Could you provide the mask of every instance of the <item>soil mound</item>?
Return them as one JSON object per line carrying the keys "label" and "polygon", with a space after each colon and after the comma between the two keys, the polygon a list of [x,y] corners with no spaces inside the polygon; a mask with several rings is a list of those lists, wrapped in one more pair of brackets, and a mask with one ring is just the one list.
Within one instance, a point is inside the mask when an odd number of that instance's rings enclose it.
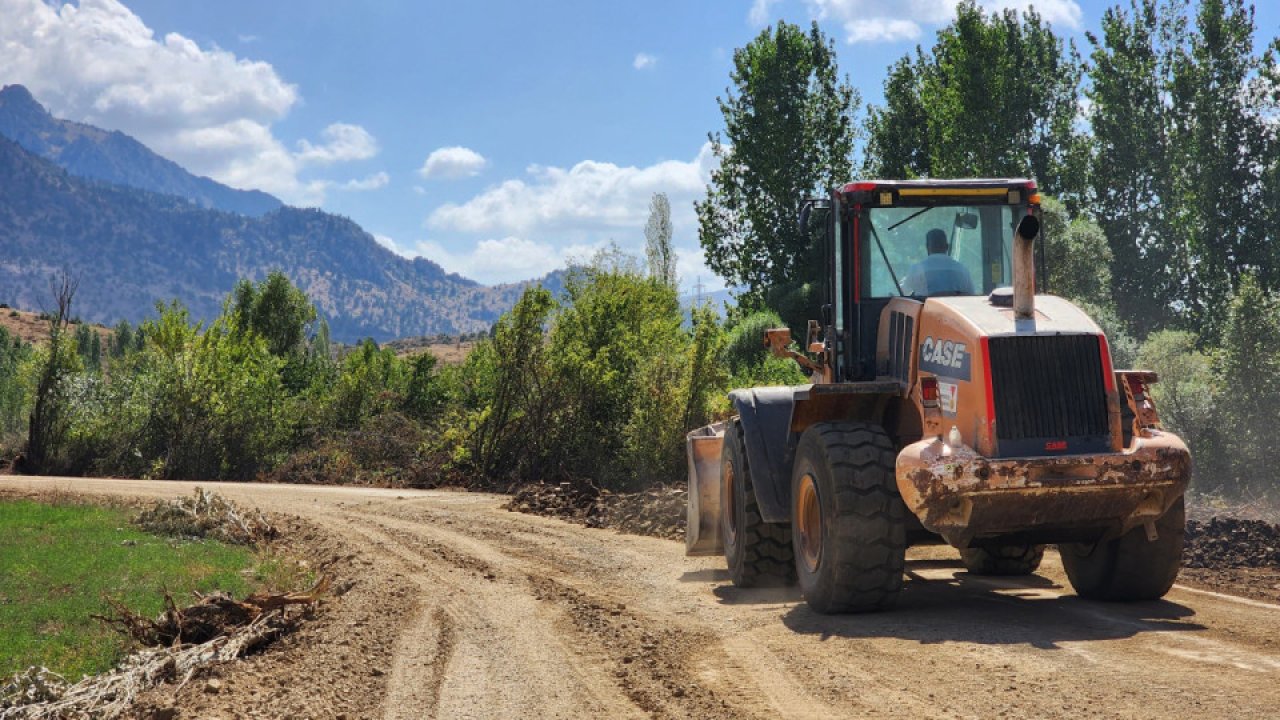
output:
{"label": "soil mound", "polygon": [[607,528],[626,533],[671,539],[683,539],[685,528],[687,490],[679,486],[657,486],[637,493],[613,493],[588,486],[566,483],[555,485],[539,483],[520,488],[506,507],[510,510],[554,517],[580,523],[590,527]]}
{"label": "soil mound", "polygon": [[1206,522],[1189,520],[1186,527],[1187,544],[1184,559],[1184,567],[1214,569],[1280,567],[1280,526],[1256,520],[1214,517]]}

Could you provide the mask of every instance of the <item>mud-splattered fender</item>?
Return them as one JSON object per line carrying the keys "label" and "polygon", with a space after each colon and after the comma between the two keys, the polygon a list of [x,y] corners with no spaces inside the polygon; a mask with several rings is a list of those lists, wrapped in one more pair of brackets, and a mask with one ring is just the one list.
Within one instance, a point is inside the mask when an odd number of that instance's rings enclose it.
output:
{"label": "mud-splattered fender", "polygon": [[791,387],[763,387],[732,391],[729,397],[739,415],[744,436],[748,465],[762,519],[767,522],[778,523],[790,521],[790,498],[791,466],[794,442],[790,428],[795,399],[795,389]]}

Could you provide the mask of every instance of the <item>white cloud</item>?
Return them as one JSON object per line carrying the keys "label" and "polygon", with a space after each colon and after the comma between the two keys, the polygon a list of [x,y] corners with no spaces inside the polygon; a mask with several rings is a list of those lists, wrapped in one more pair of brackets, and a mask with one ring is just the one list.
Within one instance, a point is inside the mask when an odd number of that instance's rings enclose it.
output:
{"label": "white cloud", "polygon": [[367,191],[379,189],[386,186],[390,180],[388,173],[384,172],[379,172],[362,179],[353,179],[341,185],[341,189],[349,191]]}
{"label": "white cloud", "polygon": [[290,152],[272,131],[272,124],[285,116],[299,101],[298,88],[284,81],[269,63],[245,59],[218,47],[203,48],[182,34],[172,33],[159,37],[118,0],[81,0],[78,4],[53,0],[0,0],[0,84],[23,83],[54,115],[125,132],[189,170],[236,187],[263,189],[297,205],[321,201],[325,183],[299,177],[307,164],[358,158],[377,146],[363,129],[352,125],[332,125],[319,146],[304,142],[299,153]]}
{"label": "white cloud", "polygon": [[657,57],[648,53],[640,52],[635,57],[633,61],[633,67],[638,70],[642,70],[654,67],[657,62]]}
{"label": "white cloud", "polygon": [[322,133],[324,140],[322,144],[316,145],[304,139],[298,142],[297,160],[304,164],[330,165],[335,163],[367,159],[376,155],[379,150],[376,140],[361,126],[343,123],[335,123],[326,127]]}
{"label": "white cloud", "polygon": [[901,40],[913,40],[919,37],[921,33],[921,27],[916,23],[910,20],[878,18],[874,19],[849,21],[845,25],[847,36],[847,42],[854,44],[862,42],[889,42]]}
{"label": "white cloud", "polygon": [[697,249],[694,201],[702,197],[716,160],[708,142],[691,161],[666,160],[639,168],[588,159],[569,168],[530,166],[523,177],[508,179],[488,188],[465,202],[440,205],[427,219],[425,226],[433,232],[431,238],[418,243],[413,253],[428,257],[451,271],[488,283],[527,280],[565,266],[570,260],[589,260],[598,250],[615,243],[622,251],[642,258],[644,245],[643,230],[653,193],[666,192],[671,205],[674,236],[682,282],[689,287],[700,276],[709,288],[720,288],[720,281],[703,265],[701,251]]}
{"label": "white cloud", "polygon": [[753,25],[759,27],[769,24],[772,6],[777,4],[780,0],[754,0],[748,16],[749,22]]}
{"label": "white cloud", "polygon": [[[901,0],[895,3],[886,3],[879,0],[806,0],[813,14],[820,20],[831,19],[841,23],[846,33],[846,41],[851,44],[867,42],[888,42],[917,39],[922,35],[924,27],[938,27],[954,19],[957,0]],[[1033,5],[1045,20],[1056,25],[1078,30],[1082,25],[1082,11],[1076,0],[979,0],[979,5],[988,11],[1011,9],[1025,10]]]}
{"label": "white cloud", "polygon": [[440,264],[445,269],[486,284],[507,283],[533,279],[564,267],[571,262],[589,259],[608,244],[604,241],[591,244],[574,244],[558,247],[550,242],[538,241],[514,236],[497,239],[483,239],[461,252],[449,249],[439,242],[423,241],[418,243],[413,254],[420,255]]}
{"label": "white cloud", "polygon": [[532,233],[550,233],[572,230],[599,234],[617,228],[641,228],[646,220],[652,194],[666,192],[673,208],[673,222],[692,224],[692,201],[702,195],[715,160],[708,142],[692,161],[664,161],[645,167],[622,167],[611,163],[587,160],[568,168],[533,166],[527,168],[527,179],[509,179],[460,204],[449,203],[437,208],[428,219],[428,226],[435,229],[474,233],[525,235]]}
{"label": "white cloud", "polygon": [[431,152],[418,172],[423,178],[432,178],[451,179],[478,175],[487,165],[487,161],[482,155],[471,149],[459,146],[439,148]]}

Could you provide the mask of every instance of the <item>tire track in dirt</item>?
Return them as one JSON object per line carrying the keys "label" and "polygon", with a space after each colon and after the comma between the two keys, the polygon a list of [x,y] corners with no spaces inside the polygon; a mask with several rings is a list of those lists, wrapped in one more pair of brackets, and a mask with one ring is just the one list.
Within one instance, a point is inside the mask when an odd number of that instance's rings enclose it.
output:
{"label": "tire track in dirt", "polygon": [[[402,528],[390,527],[383,521],[362,512],[350,521],[359,532],[421,577],[424,593],[439,599],[441,611],[446,614],[455,634],[447,664],[434,670],[441,678],[431,712],[424,712],[419,700],[388,702],[388,707],[404,708],[402,717],[481,718],[531,717],[627,717],[640,715],[597,662],[585,662],[580,652],[564,643],[538,607],[538,598],[523,591],[524,578],[507,574],[485,562]],[[397,656],[402,667],[411,663],[412,651]],[[415,686],[425,684],[407,669],[403,672]]]}
{"label": "tire track in dirt", "polygon": [[[684,558],[680,544],[595,530],[499,509],[505,498],[480,494],[201,483],[239,502],[299,516],[358,552],[352,594],[330,600],[318,623],[243,666],[257,673],[280,672],[287,693],[266,682],[231,681],[213,700],[189,687],[182,696],[183,716],[228,715],[250,717],[337,717],[323,708],[353,708],[348,717],[720,717],[1019,718],[1275,717],[1280,697],[1280,612],[1266,604],[1175,589],[1165,601],[1115,605],[1083,601],[1070,593],[1055,552],[1033,577],[993,580],[966,574],[950,548],[913,548],[908,557],[909,578],[895,610],[881,614],[827,617],[810,612],[793,590],[751,591],[728,585],[719,558]],[[169,497],[191,493],[189,483],[67,479],[0,478],[0,486]],[[360,649],[379,648],[386,676],[360,681],[386,696],[343,706],[330,688],[360,667]],[[298,656],[309,643],[344,662],[302,662]],[[360,621],[359,635],[340,631],[345,620]],[[397,599],[384,609],[377,606],[379,596]],[[380,611],[404,620],[380,622]]]}
{"label": "tire track in dirt", "polygon": [[[444,526],[438,514],[418,512],[415,519],[398,503],[379,512],[355,511],[361,520],[433,538],[429,543],[434,548],[458,548],[473,555],[464,560],[451,550],[445,551],[450,561],[465,566],[479,563],[506,577],[525,572],[538,597],[568,606],[565,611],[586,643],[608,648],[625,691],[646,711],[672,717],[719,717],[731,707],[732,717],[751,717],[754,708],[764,716],[834,717],[840,710],[815,698],[803,681],[737,622],[725,627],[726,613],[691,597],[683,604],[680,596],[649,590],[669,581],[671,567],[656,568],[649,583],[636,581],[635,575],[612,576],[606,547],[577,547],[575,553],[563,553],[566,544],[556,528],[542,536],[507,527],[497,531],[488,526],[456,521]],[[679,682],[671,672],[645,673],[657,656],[688,679]],[[505,519],[516,526],[535,519],[528,515],[512,515]],[[606,567],[583,572],[586,558],[602,561]],[[796,601],[795,590],[780,591],[778,602]],[[675,713],[666,696],[680,697],[680,713]],[[607,542],[612,533],[600,533],[599,540]],[[726,668],[728,672],[706,672],[715,667]],[[634,602],[630,607],[618,599]]]}

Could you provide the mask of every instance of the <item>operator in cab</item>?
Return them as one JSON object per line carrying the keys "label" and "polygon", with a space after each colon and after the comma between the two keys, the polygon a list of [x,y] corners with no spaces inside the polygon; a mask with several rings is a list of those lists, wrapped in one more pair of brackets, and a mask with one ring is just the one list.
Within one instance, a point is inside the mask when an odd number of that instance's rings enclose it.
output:
{"label": "operator in cab", "polygon": [[942,295],[974,295],[974,289],[968,270],[959,262],[948,255],[949,245],[947,235],[943,230],[934,228],[926,234],[927,257],[911,267],[901,287],[904,295],[923,297]]}

